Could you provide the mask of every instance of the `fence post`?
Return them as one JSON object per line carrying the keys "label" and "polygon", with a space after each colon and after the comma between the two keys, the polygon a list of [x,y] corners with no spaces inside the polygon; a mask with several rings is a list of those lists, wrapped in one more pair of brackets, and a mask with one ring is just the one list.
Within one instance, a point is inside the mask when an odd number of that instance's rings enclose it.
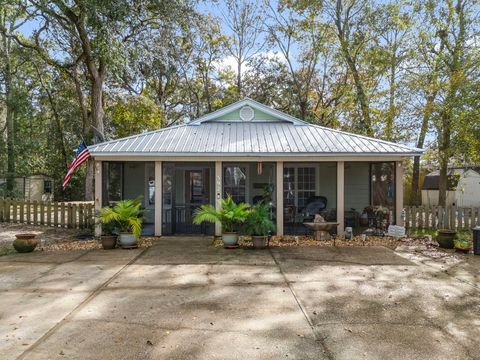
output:
{"label": "fence post", "polygon": [[65,204],[63,201],[60,205],[61,217],[61,227],[65,227]]}
{"label": "fence post", "polygon": [[59,223],[58,221],[59,217],[58,215],[59,209],[58,202],[54,202],[53,205],[53,212],[54,210],[53,217],[53,222],[55,227],[58,227]]}

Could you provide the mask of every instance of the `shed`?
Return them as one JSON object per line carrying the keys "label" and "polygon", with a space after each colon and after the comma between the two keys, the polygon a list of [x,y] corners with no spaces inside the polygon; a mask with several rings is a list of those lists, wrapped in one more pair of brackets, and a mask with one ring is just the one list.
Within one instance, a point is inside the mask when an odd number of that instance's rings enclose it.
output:
{"label": "shed", "polygon": [[[14,175],[14,186],[13,195],[15,198],[33,201],[52,201],[54,194],[54,179],[46,174],[34,173],[36,174]],[[0,193],[5,195],[7,184],[7,176],[0,176]]]}
{"label": "shed", "polygon": [[[446,206],[469,207],[480,207],[480,173],[471,168],[463,168],[450,168],[447,175],[447,191]],[[434,206],[438,205],[439,189],[439,171],[437,170],[425,176],[422,188],[422,204],[428,206]]]}

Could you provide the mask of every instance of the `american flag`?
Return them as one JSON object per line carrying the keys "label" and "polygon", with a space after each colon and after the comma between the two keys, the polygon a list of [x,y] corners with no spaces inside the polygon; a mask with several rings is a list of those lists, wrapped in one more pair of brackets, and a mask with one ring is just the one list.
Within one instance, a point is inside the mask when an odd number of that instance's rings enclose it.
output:
{"label": "american flag", "polygon": [[89,152],[87,146],[83,140],[76,151],[75,157],[69,167],[66,175],[63,180],[63,188],[67,187],[66,186],[73,174],[76,169],[85,162],[91,157]]}

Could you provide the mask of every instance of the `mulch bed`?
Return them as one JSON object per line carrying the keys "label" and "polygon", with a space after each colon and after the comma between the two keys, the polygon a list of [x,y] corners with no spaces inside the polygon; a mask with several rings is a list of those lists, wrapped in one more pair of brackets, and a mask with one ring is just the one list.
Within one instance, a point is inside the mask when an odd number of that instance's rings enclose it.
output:
{"label": "mulch bed", "polygon": [[[83,250],[102,249],[101,241],[95,240],[76,240],[74,241],[66,241],[52,244],[48,244],[38,248],[35,250],[48,252],[55,251],[60,251]],[[142,237],[138,242],[138,248],[146,248],[151,247],[157,238],[153,237]]]}
{"label": "mulch bed", "polygon": [[[47,252],[58,251],[85,250],[102,249],[102,245],[99,241],[95,240],[91,232],[84,230],[60,228],[19,224],[14,224],[0,223],[0,256],[16,252],[11,244],[15,238],[15,234],[24,233],[36,233],[39,244],[34,251],[43,251]],[[140,248],[150,247],[157,238],[153,237],[142,237],[138,243]]]}

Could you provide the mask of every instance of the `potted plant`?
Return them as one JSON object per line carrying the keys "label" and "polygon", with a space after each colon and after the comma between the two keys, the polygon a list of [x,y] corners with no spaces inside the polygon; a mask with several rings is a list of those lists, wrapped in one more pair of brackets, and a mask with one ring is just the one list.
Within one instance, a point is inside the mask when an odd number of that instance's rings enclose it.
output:
{"label": "potted plant", "polygon": [[454,246],[456,251],[465,253],[469,253],[470,250],[472,246],[472,242],[467,240],[455,239],[454,242]]}
{"label": "potted plant", "polygon": [[440,229],[436,238],[437,242],[438,242],[440,247],[443,248],[451,249],[455,246],[453,241],[456,235],[456,231],[455,230],[445,229]]}
{"label": "potted plant", "polygon": [[209,222],[214,223],[218,220],[222,227],[222,239],[226,247],[232,246],[236,246],[238,242],[238,229],[245,221],[250,211],[247,204],[241,203],[236,204],[230,195],[226,199],[222,199],[221,203],[221,207],[217,212],[216,208],[209,204],[203,205],[194,212],[193,223],[199,225],[204,222]]}
{"label": "potted plant", "polygon": [[137,239],[140,237],[142,229],[142,216],[143,212],[141,209],[141,199],[135,199],[133,200],[122,200],[116,203],[114,207],[105,207],[100,210],[99,218],[103,225],[109,223],[114,225],[119,231],[119,235],[118,239],[122,248],[129,248],[137,246]]}
{"label": "potted plant", "polygon": [[109,221],[109,219],[105,217],[103,213],[104,213],[103,208],[99,214],[99,221],[102,226],[102,233],[100,239],[102,246],[104,250],[113,249],[116,247],[117,239],[117,235],[114,233],[115,229],[115,221]]}
{"label": "potted plant", "polygon": [[254,248],[258,249],[262,249],[266,247],[268,243],[268,237],[271,232],[275,231],[275,224],[271,219],[269,215],[269,207],[263,202],[261,202],[255,205],[254,205],[247,217],[244,229],[246,233],[252,237],[252,241]]}
{"label": "potted plant", "polygon": [[16,251],[20,253],[24,253],[31,252],[35,249],[38,243],[39,242],[35,239],[36,235],[37,234],[27,233],[23,233],[21,234],[17,234],[15,235],[16,239],[14,240],[12,244]]}

